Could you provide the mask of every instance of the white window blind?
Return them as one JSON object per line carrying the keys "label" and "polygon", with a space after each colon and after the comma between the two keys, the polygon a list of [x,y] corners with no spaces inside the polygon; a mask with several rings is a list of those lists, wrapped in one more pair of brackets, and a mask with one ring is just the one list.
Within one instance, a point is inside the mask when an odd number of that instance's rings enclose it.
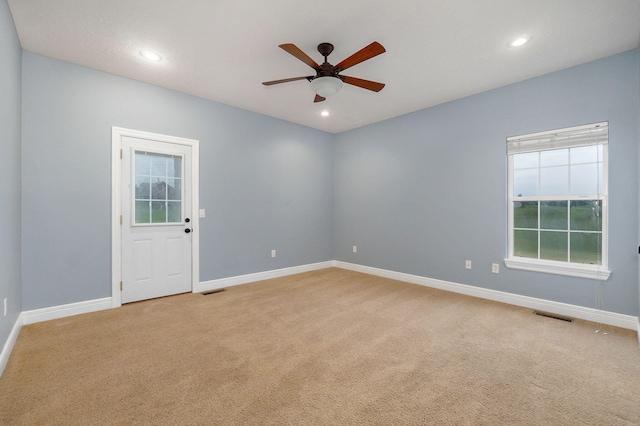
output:
{"label": "white window blind", "polygon": [[608,144],[608,123],[606,122],[592,124],[537,133],[507,138],[507,154],[511,154],[541,151],[574,147],[604,144]]}

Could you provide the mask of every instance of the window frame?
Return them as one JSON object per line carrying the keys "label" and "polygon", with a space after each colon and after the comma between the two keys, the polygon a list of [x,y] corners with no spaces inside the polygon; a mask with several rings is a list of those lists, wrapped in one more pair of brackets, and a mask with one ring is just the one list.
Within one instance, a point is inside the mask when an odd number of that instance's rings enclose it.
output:
{"label": "window frame", "polygon": [[[507,227],[507,256],[504,261],[507,268],[586,278],[604,281],[608,279],[611,273],[608,267],[608,156],[608,122],[600,122],[591,124],[511,137],[507,138],[507,214],[508,218]],[[602,222],[601,233],[601,264],[585,264],[576,262],[551,260],[514,256],[514,202],[519,200],[524,201],[592,200],[597,199],[601,201],[601,218]],[[513,195],[514,185],[514,155],[526,152],[540,152],[544,151],[584,146],[603,145],[602,172],[602,185],[601,192],[594,197],[590,196],[574,196],[568,195],[517,197]],[[580,137],[575,137],[573,143],[571,135],[593,132],[602,132],[606,127],[606,137],[599,136],[596,142],[586,142]],[[513,148],[521,142],[528,147],[523,148]],[[553,143],[557,135],[560,142]]]}

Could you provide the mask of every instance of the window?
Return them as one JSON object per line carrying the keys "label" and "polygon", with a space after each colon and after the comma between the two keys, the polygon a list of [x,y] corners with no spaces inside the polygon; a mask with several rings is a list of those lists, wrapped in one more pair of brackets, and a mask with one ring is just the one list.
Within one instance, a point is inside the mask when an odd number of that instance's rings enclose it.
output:
{"label": "window", "polygon": [[607,172],[608,122],[594,124],[515,137],[507,138],[508,172],[508,256],[505,261],[506,267],[604,280],[609,278],[607,251]]}
{"label": "window", "polygon": [[135,163],[134,167],[135,183],[134,198],[135,196],[134,212],[135,224],[155,224],[178,223],[182,221],[182,157],[139,151],[135,151]]}

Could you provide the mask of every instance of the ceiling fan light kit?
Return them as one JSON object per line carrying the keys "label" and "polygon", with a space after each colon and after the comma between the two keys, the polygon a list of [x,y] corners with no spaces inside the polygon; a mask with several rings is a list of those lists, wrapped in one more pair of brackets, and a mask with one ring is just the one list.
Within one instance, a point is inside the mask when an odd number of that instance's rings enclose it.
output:
{"label": "ceiling fan light kit", "polygon": [[339,74],[344,70],[374,57],[385,52],[384,46],[377,42],[372,43],[350,56],[334,66],[329,63],[327,59],[328,55],[333,51],[334,47],[331,43],[322,43],[318,46],[318,50],[324,58],[324,62],[320,65],[307,55],[303,51],[293,44],[283,44],[278,46],[312,68],[316,71],[316,75],[289,78],[264,82],[262,84],[266,86],[283,83],[301,80],[308,80],[312,91],[316,94],[313,102],[322,102],[328,97],[336,94],[341,88],[344,82],[349,84],[372,91],[379,92],[385,85],[382,83],[341,75]]}
{"label": "ceiling fan light kit", "polygon": [[343,82],[337,77],[326,76],[324,77],[318,77],[312,80],[310,84],[311,90],[321,97],[327,98],[335,94],[342,88]]}

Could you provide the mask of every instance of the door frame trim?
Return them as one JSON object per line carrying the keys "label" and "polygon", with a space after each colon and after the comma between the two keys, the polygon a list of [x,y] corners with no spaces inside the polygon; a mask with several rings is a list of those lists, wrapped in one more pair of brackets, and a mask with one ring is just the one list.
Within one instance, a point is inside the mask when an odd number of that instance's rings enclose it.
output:
{"label": "door frame trim", "polygon": [[192,176],[191,211],[190,215],[192,232],[191,281],[191,291],[195,292],[199,283],[199,144],[198,140],[189,139],[112,126],[111,178],[112,211],[111,216],[112,238],[112,309],[122,306],[120,284],[122,275],[121,260],[122,256],[121,251],[121,230],[120,217],[122,213],[121,199],[122,195],[121,184],[122,168],[121,153],[123,137],[130,137],[174,144],[190,146],[192,153],[191,170]]}

